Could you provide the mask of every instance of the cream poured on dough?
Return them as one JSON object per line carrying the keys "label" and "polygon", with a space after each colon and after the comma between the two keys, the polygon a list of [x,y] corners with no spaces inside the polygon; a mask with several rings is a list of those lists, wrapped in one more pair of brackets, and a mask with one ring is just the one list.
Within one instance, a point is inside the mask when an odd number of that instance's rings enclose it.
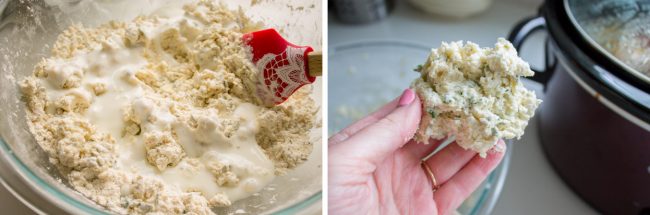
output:
{"label": "cream poured on dough", "polygon": [[233,201],[245,198],[259,191],[275,177],[305,161],[311,150],[309,131],[315,124],[316,108],[307,88],[299,90],[287,102],[272,108],[264,107],[254,95],[255,66],[250,63],[250,51],[241,42],[241,34],[261,28],[260,24],[251,22],[239,11],[232,11],[221,5],[204,1],[184,6],[182,13],[167,17],[157,16],[141,16],[130,22],[111,22],[96,28],[73,26],[60,35],[53,49],[53,55],[37,64],[33,75],[20,82],[21,88],[27,99],[30,128],[40,146],[50,155],[50,159],[70,182],[75,189],[97,203],[117,212],[141,214],[153,212],[211,214],[211,207],[229,206]]}

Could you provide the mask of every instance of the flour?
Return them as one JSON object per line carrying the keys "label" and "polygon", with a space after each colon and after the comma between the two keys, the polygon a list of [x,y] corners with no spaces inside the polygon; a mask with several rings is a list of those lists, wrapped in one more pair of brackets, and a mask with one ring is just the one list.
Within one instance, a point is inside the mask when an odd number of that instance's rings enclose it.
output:
{"label": "flour", "polygon": [[429,138],[440,139],[453,135],[456,137],[456,141],[461,147],[479,152],[481,156],[485,157],[487,151],[495,145],[498,139],[504,139],[518,138],[523,134],[529,120],[534,114],[536,109],[541,102],[532,91],[526,89],[520,81],[520,77],[534,75],[527,63],[517,56],[517,52],[512,45],[504,39],[500,38],[493,48],[482,48],[471,42],[462,42],[442,43],[441,47],[432,50],[430,55],[424,64],[416,70],[421,73],[421,77],[415,80],[412,86],[423,101],[425,113],[415,137],[417,141],[427,143]]}
{"label": "flour", "polygon": [[255,95],[256,70],[250,61],[250,50],[242,44],[241,38],[244,33],[260,29],[262,24],[252,22],[239,11],[228,10],[225,6],[208,2],[200,2],[183,6],[184,13],[176,16],[141,16],[130,22],[110,22],[96,28],[72,26],[60,35],[53,47],[51,57],[44,59],[35,67],[33,75],[21,81],[20,86],[27,102],[30,129],[39,144],[50,155],[50,160],[62,173],[76,190],[97,203],[119,213],[139,214],[152,213],[178,213],[212,214],[211,207],[223,207],[258,192],[275,177],[304,162],[313,148],[309,140],[309,130],[316,125],[315,116],[317,109],[309,94],[309,88],[300,89],[283,104],[272,108],[264,107]]}

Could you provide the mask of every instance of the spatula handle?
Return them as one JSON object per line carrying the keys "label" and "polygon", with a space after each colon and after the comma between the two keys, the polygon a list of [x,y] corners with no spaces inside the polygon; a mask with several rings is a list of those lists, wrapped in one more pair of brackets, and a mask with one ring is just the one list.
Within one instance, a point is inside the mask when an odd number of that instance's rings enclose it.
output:
{"label": "spatula handle", "polygon": [[322,76],[322,53],[319,51],[308,52],[308,63],[309,75],[313,77],[320,76]]}

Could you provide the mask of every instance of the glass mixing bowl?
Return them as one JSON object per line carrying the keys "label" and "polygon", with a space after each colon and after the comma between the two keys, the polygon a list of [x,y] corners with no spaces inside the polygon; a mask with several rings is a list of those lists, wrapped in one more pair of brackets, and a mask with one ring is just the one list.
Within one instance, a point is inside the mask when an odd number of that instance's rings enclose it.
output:
{"label": "glass mixing bowl", "polygon": [[[147,14],[172,7],[179,7],[188,1],[162,0],[158,1],[104,0],[0,0],[0,183],[22,202],[37,213],[58,214],[103,214],[110,213],[73,190],[50,163],[46,155],[38,146],[28,129],[24,112],[24,105],[16,83],[31,73],[36,62],[49,55],[51,45],[61,31],[73,23],[79,23],[85,26],[95,26],[110,20],[130,20],[138,15]],[[313,128],[312,133],[314,148],[308,161],[286,175],[278,177],[267,187],[258,193],[246,199],[234,202],[233,206],[214,211],[221,214],[243,213],[258,214],[276,213],[280,214],[307,213],[318,213],[321,209],[322,171],[322,141],[320,128]],[[228,1],[224,3],[233,9],[239,7],[254,20],[263,22],[266,26],[278,29],[288,41],[298,44],[308,44],[317,50],[321,50],[321,1],[266,0],[262,1]],[[321,99],[321,83],[319,78],[313,86],[313,95],[319,106]]]}
{"label": "glass mixing bowl", "polygon": [[[328,129],[330,135],[338,131],[395,98],[418,77],[419,73],[412,71],[415,67],[423,62],[429,55],[431,48],[427,46],[404,41],[363,41],[330,47],[328,55],[329,63],[328,113],[329,119]],[[473,215],[483,215],[490,214],[499,196],[506,177],[512,150],[512,141],[507,141],[509,148],[502,162],[474,192],[457,210],[460,214]],[[445,146],[451,141],[447,141],[441,147]]]}

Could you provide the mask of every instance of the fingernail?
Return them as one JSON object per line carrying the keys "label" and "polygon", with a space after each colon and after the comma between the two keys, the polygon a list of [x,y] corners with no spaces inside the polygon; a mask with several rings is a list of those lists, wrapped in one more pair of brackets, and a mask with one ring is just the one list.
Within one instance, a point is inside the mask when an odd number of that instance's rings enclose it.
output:
{"label": "fingernail", "polygon": [[410,104],[414,101],[415,97],[415,93],[410,89],[406,89],[402,94],[399,101],[398,106],[405,106]]}

